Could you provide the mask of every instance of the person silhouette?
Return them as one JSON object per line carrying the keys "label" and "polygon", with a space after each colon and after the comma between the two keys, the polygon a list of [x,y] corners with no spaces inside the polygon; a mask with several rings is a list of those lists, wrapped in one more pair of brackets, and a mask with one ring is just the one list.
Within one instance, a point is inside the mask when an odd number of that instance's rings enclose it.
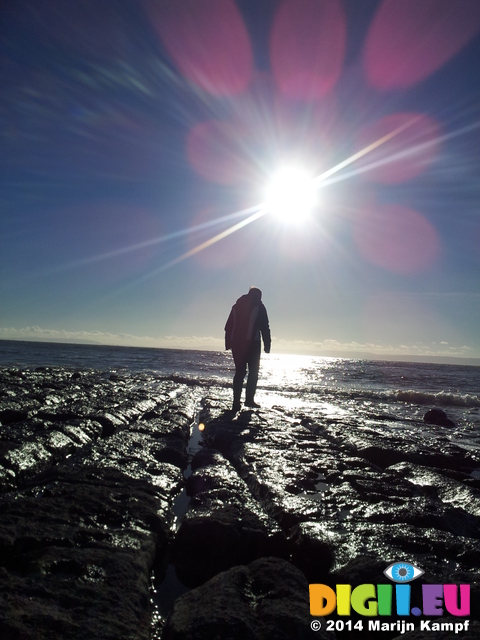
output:
{"label": "person silhouette", "polygon": [[262,293],[260,289],[252,286],[247,294],[240,297],[233,306],[225,326],[225,348],[232,351],[235,367],[235,373],[233,381],[233,411],[239,411],[241,407],[241,397],[244,379],[248,368],[248,374],[246,388],[246,399],[245,406],[255,408],[259,407],[254,400],[258,379],[261,351],[261,337],[263,340],[265,353],[270,353],[271,339],[268,316],[265,306],[261,301]]}

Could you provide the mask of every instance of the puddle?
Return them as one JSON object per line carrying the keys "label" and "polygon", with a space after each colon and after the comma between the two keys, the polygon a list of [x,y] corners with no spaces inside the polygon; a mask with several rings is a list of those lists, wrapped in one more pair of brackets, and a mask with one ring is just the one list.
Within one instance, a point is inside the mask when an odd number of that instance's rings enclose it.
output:
{"label": "puddle", "polygon": [[152,593],[152,601],[155,607],[157,616],[164,619],[167,617],[173,607],[175,600],[189,590],[177,577],[174,565],[170,563],[167,566],[164,578],[159,584],[155,584]]}
{"label": "puddle", "polygon": [[338,514],[338,518],[340,522],[344,521],[350,517],[351,509],[349,508],[344,508],[343,510],[342,508]]}
{"label": "puddle", "polygon": [[[202,447],[200,443],[203,434],[204,426],[205,410],[203,405],[203,401],[199,401],[196,408],[194,421],[191,425],[190,438],[187,448],[187,466],[183,473],[185,480],[191,475],[192,471],[191,466],[191,462],[194,456]],[[174,500],[173,509],[175,517],[173,528],[175,532],[178,531],[181,521],[187,510],[191,498],[188,496],[184,487]]]}
{"label": "puddle", "polygon": [[180,525],[181,520],[186,512],[190,501],[190,497],[189,497],[186,492],[184,488],[181,493],[175,498],[173,505],[173,509],[175,516],[173,528],[176,533]]}
{"label": "puddle", "polygon": [[[154,629],[152,640],[161,637],[161,631],[156,632],[162,628],[163,623],[170,612],[176,599],[190,590],[178,578],[173,564],[169,563],[166,568],[164,576],[160,579],[156,580],[154,575],[152,582],[151,600],[153,605],[154,611],[152,618],[152,625]],[[195,419],[190,428],[190,438],[187,448],[188,464],[183,474],[186,480],[192,473],[191,462],[194,456],[201,448],[201,441],[206,413],[202,399],[197,404],[195,412]],[[187,510],[190,500],[185,488],[176,496],[173,505],[174,518],[173,531],[176,533]]]}
{"label": "puddle", "polygon": [[329,488],[327,483],[325,481],[325,476],[321,473],[319,473],[315,481],[315,485],[314,486],[317,492],[322,494],[326,492]]}
{"label": "puddle", "polygon": [[310,492],[306,491],[299,494],[300,499],[301,498],[319,502],[324,499],[324,495],[329,488],[328,484],[325,481],[325,477],[321,472],[316,477],[314,486],[315,490]]}

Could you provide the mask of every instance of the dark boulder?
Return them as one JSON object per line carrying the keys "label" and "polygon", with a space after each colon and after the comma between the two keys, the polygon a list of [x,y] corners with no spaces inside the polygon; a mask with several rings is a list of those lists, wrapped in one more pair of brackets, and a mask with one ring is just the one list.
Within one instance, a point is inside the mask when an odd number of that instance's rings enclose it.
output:
{"label": "dark boulder", "polygon": [[211,461],[206,467],[198,466],[187,480],[187,492],[192,498],[187,512],[182,521],[174,543],[174,559],[177,575],[184,584],[191,587],[198,586],[211,578],[217,573],[236,565],[248,563],[263,556],[287,557],[288,547],[286,537],[274,520],[265,513],[257,501],[253,499],[245,483],[237,474],[231,464],[218,453],[205,451],[196,457],[194,466]]}
{"label": "dark boulder", "polygon": [[448,418],[446,414],[443,410],[436,408],[430,410],[425,414],[423,419],[425,423],[439,426],[454,427],[456,426],[454,422]]}
{"label": "dark boulder", "polygon": [[191,467],[192,471],[204,467],[212,465],[220,465],[225,462],[224,458],[218,450],[205,447],[202,447],[194,456],[191,462]]}
{"label": "dark boulder", "polygon": [[246,566],[238,566],[219,574],[203,585],[180,597],[176,602],[164,630],[162,640],[211,640],[215,639],[230,640],[306,640],[312,638],[323,640],[334,636],[323,631],[313,632],[310,626],[308,583],[301,572],[286,561],[275,558],[262,558]]}

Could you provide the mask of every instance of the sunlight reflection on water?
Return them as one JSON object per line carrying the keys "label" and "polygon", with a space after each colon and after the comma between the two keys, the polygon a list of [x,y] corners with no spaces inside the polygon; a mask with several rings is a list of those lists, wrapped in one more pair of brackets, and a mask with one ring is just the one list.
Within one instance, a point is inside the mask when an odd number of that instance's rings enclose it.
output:
{"label": "sunlight reflection on water", "polygon": [[312,400],[307,397],[296,395],[291,392],[279,393],[259,390],[257,393],[257,399],[262,407],[270,409],[280,406],[287,409],[298,409],[307,408],[310,410],[314,410],[316,414],[331,418],[336,417],[338,418],[350,416],[353,412],[347,408],[338,406],[324,401]]}
{"label": "sunlight reflection on water", "polygon": [[326,373],[335,368],[342,359],[338,358],[318,357],[302,355],[287,355],[285,354],[277,355],[268,354],[263,356],[261,365],[262,369],[262,375],[265,379],[268,387],[279,388],[304,386],[310,383],[325,383]]}

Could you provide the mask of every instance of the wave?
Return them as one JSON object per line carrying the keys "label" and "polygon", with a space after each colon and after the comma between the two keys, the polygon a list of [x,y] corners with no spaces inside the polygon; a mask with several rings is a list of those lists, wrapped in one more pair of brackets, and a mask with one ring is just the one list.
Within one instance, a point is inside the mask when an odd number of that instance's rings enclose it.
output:
{"label": "wave", "polygon": [[420,405],[433,405],[459,407],[480,407],[480,396],[466,393],[459,393],[443,391],[437,392],[409,389],[398,389],[384,390],[368,388],[361,389],[357,388],[333,387],[307,387],[292,385],[287,385],[280,387],[260,383],[258,387],[268,391],[273,391],[279,393],[296,394],[304,397],[309,396],[315,396],[318,402],[318,395],[329,401],[341,399],[350,400],[371,400],[387,402],[403,402]]}
{"label": "wave", "polygon": [[465,394],[446,392],[431,393],[411,390],[398,390],[398,391],[389,392],[394,396],[396,400],[419,404],[434,404],[442,406],[475,407],[480,407],[480,396],[469,394]]}
{"label": "wave", "polygon": [[442,391],[438,392],[432,392],[409,389],[395,389],[386,391],[370,389],[320,389],[309,389],[308,392],[316,395],[320,394],[331,397],[343,397],[347,399],[356,400],[367,399],[388,402],[405,402],[410,404],[447,406],[458,407],[480,407],[480,396],[466,393],[458,393]]}
{"label": "wave", "polygon": [[180,374],[174,373],[166,376],[162,375],[159,379],[168,380],[179,384],[183,384],[188,386],[213,387],[217,387],[228,388],[232,386],[231,381],[216,377],[202,378],[196,376],[192,374]]}

